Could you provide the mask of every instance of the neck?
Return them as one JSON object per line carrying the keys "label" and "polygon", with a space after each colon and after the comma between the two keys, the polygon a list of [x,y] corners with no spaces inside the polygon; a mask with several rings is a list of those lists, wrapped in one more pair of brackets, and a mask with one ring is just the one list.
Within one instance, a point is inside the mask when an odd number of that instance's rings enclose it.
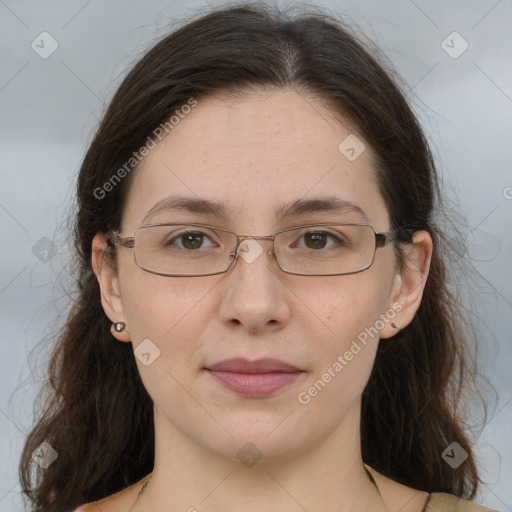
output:
{"label": "neck", "polygon": [[208,509],[213,512],[228,512],[242,510],[275,512],[285,510],[322,510],[327,512],[385,511],[378,489],[369,478],[361,458],[358,422],[359,414],[356,410],[353,418],[347,418],[343,425],[319,443],[290,455],[269,458],[264,456],[252,466],[249,458],[247,466],[234,457],[231,460],[193,442],[179,430],[171,428],[155,413],[155,466],[146,486],[132,508],[133,512],[160,512],[177,509],[192,512]]}

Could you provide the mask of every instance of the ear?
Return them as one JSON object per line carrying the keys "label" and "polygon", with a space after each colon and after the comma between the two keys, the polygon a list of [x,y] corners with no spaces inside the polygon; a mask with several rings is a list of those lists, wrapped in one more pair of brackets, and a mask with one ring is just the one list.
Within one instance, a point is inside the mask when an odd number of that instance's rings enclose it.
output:
{"label": "ear", "polygon": [[430,234],[426,231],[418,231],[413,234],[413,242],[404,248],[405,265],[401,272],[396,275],[387,311],[395,313],[392,318],[387,314],[389,320],[381,331],[380,338],[391,338],[412,321],[421,303],[423,293],[429,272],[432,255],[433,243]]}
{"label": "ear", "polygon": [[106,253],[109,251],[107,241],[109,237],[102,233],[97,233],[92,242],[92,268],[99,283],[101,296],[101,302],[106,315],[112,321],[111,331],[113,336],[120,341],[128,342],[132,340],[127,327],[121,332],[116,332],[113,328],[113,324],[117,322],[122,322],[126,323],[126,317],[122,300],[117,272],[113,265],[107,259]]}

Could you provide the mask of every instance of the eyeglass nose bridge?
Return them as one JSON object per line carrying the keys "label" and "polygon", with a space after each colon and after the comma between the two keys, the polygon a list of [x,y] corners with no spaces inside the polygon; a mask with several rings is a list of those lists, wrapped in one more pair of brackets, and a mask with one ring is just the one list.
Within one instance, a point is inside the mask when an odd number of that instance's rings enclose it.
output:
{"label": "eyeglass nose bridge", "polygon": [[272,250],[268,251],[268,255],[269,254],[275,253],[274,245],[275,237],[276,235],[259,236],[257,235],[236,235],[237,239],[237,243],[234,251],[230,253],[230,257],[236,259],[239,255],[239,248],[243,242],[247,239],[264,240],[272,240]]}

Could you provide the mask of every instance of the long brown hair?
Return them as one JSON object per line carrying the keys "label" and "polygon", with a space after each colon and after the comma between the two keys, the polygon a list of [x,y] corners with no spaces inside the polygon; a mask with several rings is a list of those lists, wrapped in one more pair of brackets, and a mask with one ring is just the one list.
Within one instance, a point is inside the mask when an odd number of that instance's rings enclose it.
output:
{"label": "long brown hair", "polygon": [[[391,229],[428,230],[434,241],[432,263],[422,303],[412,323],[393,338],[380,343],[372,375],[364,391],[361,423],[363,460],[393,480],[427,492],[441,491],[474,497],[479,480],[470,442],[465,433],[459,406],[462,392],[474,385],[475,369],[469,354],[462,307],[446,283],[446,239],[433,217],[440,207],[438,178],[428,143],[392,72],[381,61],[376,49],[356,38],[340,20],[314,9],[299,15],[257,3],[218,8],[193,20],[162,39],[131,69],[110,103],[82,163],[77,184],[77,210],[74,228],[78,284],[75,300],[54,347],[49,366],[50,380],[39,396],[44,402],[37,421],[27,438],[19,466],[23,491],[34,511],[65,512],[114,493],[134,483],[152,470],[154,459],[153,409],[151,400],[140,379],[131,344],[117,342],[110,333],[110,323],[101,306],[98,283],[91,269],[91,243],[95,234],[119,228],[128,188],[135,170],[129,170],[114,183],[111,178],[149,138],[155,139],[154,130],[186,103],[224,90],[242,94],[249,89],[287,88],[322,99],[335,113],[350,120],[378,155],[376,175],[391,218]],[[58,457],[45,471],[35,467],[31,454],[45,441],[58,453]],[[457,442],[469,455],[463,464],[453,470],[440,455],[451,442]],[[396,242],[398,261],[405,262]]]}

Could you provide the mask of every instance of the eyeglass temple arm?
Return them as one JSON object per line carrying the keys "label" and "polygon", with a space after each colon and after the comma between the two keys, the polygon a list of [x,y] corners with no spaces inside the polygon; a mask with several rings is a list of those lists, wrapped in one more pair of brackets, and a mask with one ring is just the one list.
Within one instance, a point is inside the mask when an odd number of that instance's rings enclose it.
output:
{"label": "eyeglass temple arm", "polygon": [[392,241],[399,239],[401,234],[406,240],[411,241],[412,237],[413,230],[406,230],[398,228],[392,231],[381,233],[375,233],[376,238],[377,246],[381,247],[384,246]]}
{"label": "eyeglass temple arm", "polygon": [[134,237],[122,237],[119,233],[118,231],[113,231],[112,236],[107,242],[110,247],[118,245],[123,247],[132,248],[134,247]]}

